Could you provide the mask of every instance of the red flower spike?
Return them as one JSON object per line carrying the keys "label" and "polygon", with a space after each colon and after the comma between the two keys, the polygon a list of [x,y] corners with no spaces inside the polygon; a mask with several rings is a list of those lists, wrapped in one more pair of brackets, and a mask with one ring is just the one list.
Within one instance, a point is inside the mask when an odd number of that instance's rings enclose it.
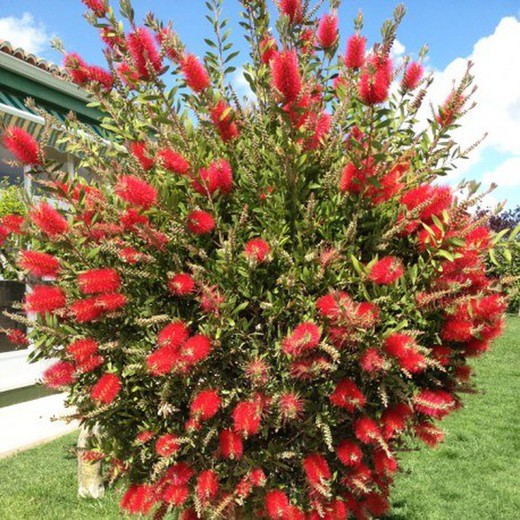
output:
{"label": "red flower spike", "polygon": [[207,358],[212,350],[211,339],[204,335],[198,334],[188,339],[181,348],[179,353],[180,355],[179,361],[184,367],[184,369],[187,369]]}
{"label": "red flower spike", "polygon": [[213,194],[217,191],[225,195],[229,194],[233,189],[233,174],[231,166],[226,160],[222,159],[214,162],[206,168],[201,169],[199,173],[200,181],[194,180],[193,185],[194,189],[203,195]]}
{"label": "red flower spike", "polygon": [[272,490],[267,492],[265,504],[266,510],[268,515],[270,519],[275,520],[285,520],[287,512],[290,506],[288,497],[283,491],[279,490]]}
{"label": "red flower spike", "polygon": [[146,361],[147,367],[150,373],[155,376],[162,376],[171,372],[174,366],[179,360],[179,355],[178,350],[167,345],[159,348],[147,356]]}
{"label": "red flower spike", "polygon": [[65,361],[58,361],[45,370],[43,374],[43,384],[52,389],[60,389],[64,387],[69,386],[76,381],[75,369],[72,363]]}
{"label": "red flower spike", "polygon": [[57,258],[49,254],[30,250],[20,252],[20,257],[18,263],[19,267],[27,271],[32,275],[36,277],[54,279],[56,278],[60,269],[60,264]]}
{"label": "red flower spike", "polygon": [[8,329],[4,331],[9,342],[15,345],[24,346],[29,345],[29,340],[26,335],[22,330],[18,329]]}
{"label": "red flower spike", "polygon": [[261,409],[257,403],[253,401],[239,402],[235,408],[232,415],[234,426],[234,430],[247,438],[248,437],[256,434],[260,431],[261,415]]}
{"label": "red flower spike", "polygon": [[180,321],[176,321],[168,325],[162,329],[158,335],[158,344],[160,347],[167,346],[177,349],[187,340],[189,336],[189,332],[187,327],[184,323]]}
{"label": "red flower spike", "polygon": [[149,157],[147,148],[145,143],[141,142],[132,142],[129,146],[130,153],[132,154],[139,163],[143,170],[148,171],[153,168],[155,163],[153,158]]}
{"label": "red flower spike", "polygon": [[247,242],[244,249],[244,253],[246,257],[259,263],[264,262],[270,254],[270,248],[267,242],[260,238],[256,238],[251,240]]}
{"label": "red flower spike", "polygon": [[392,283],[399,279],[404,273],[403,263],[397,257],[388,256],[378,261],[372,266],[368,275],[368,279],[379,285],[387,285]]}
{"label": "red flower spike", "polygon": [[209,213],[201,210],[197,210],[192,212],[188,215],[188,230],[197,235],[202,235],[210,233],[214,230],[216,225],[214,217]]}
{"label": "red flower spike", "polygon": [[317,38],[319,46],[324,49],[328,49],[334,46],[338,40],[339,36],[338,25],[338,17],[333,14],[325,14],[321,19],[318,26],[317,34]]}
{"label": "red flower spike", "polygon": [[82,58],[76,53],[66,53],[63,63],[64,67],[72,79],[73,82],[81,86],[85,85],[89,80],[89,75],[88,66]]}
{"label": "red flower spike", "polygon": [[277,54],[270,62],[271,70],[273,81],[273,86],[283,95],[285,102],[290,102],[295,100],[300,94],[302,86],[302,82],[300,74],[297,53],[293,50],[286,50]]}
{"label": "red flower spike", "polygon": [[408,65],[403,76],[401,84],[401,88],[405,91],[411,91],[415,89],[421,81],[424,71],[423,67],[420,63],[414,62],[408,63]]}
{"label": "red flower spike", "polygon": [[66,303],[66,296],[63,290],[59,288],[45,285],[39,285],[34,287],[31,293],[26,296],[24,307],[25,311],[40,314],[51,313],[64,307]]}
{"label": "red flower spike", "polygon": [[79,287],[82,293],[87,295],[100,293],[104,294],[117,292],[121,286],[121,280],[119,274],[114,269],[108,268],[104,268],[100,269],[93,269],[83,273],[78,276],[78,281]]}
{"label": "red flower spike", "polygon": [[437,447],[439,443],[444,440],[444,432],[434,425],[428,422],[419,422],[415,427],[415,432],[418,438],[426,444],[431,447]]}
{"label": "red flower spike", "polygon": [[184,57],[181,63],[181,69],[186,81],[187,86],[192,89],[196,93],[200,93],[205,90],[210,86],[210,78],[206,69],[195,56],[190,54]]}
{"label": "red flower spike", "polygon": [[314,349],[320,343],[321,337],[321,331],[319,327],[313,323],[309,322],[306,322],[299,325],[294,329],[293,333],[283,340],[282,345],[282,349],[286,354],[295,356],[299,355],[304,351]]}
{"label": "red flower spike", "polygon": [[188,161],[180,154],[174,150],[169,148],[165,148],[158,151],[158,156],[164,168],[173,173],[181,175],[184,175],[188,173],[190,169],[190,165]]}
{"label": "red flower spike", "polygon": [[424,389],[414,399],[414,404],[416,411],[436,419],[440,419],[449,414],[453,410],[456,405],[456,403],[452,395],[442,390],[432,390]]}
{"label": "red flower spike", "polygon": [[220,453],[224,458],[228,459],[237,460],[241,458],[243,454],[243,444],[242,437],[233,431],[231,430],[223,430],[220,434],[219,440],[220,442]]}
{"label": "red flower spike", "polygon": [[182,296],[189,295],[194,293],[196,288],[196,282],[190,274],[186,273],[178,273],[168,280],[168,288],[170,292],[174,295],[178,296]]}
{"label": "red flower spike", "polygon": [[361,355],[360,360],[360,365],[362,369],[366,372],[371,373],[375,373],[379,371],[384,369],[385,360],[375,348],[370,348]]}
{"label": "red flower spike", "polygon": [[267,35],[260,43],[261,61],[265,64],[269,64],[272,58],[274,58],[278,51],[276,40],[271,36]]}
{"label": "red flower spike", "polygon": [[312,454],[305,457],[303,461],[303,468],[310,485],[314,487],[326,486],[333,475],[326,460],[321,454]]}
{"label": "red flower spike", "polygon": [[176,453],[180,448],[179,439],[176,435],[167,433],[161,436],[156,440],[155,450],[157,454],[162,457],[169,457]]}
{"label": "red flower spike", "polygon": [[184,485],[169,485],[164,491],[161,497],[163,501],[170,505],[175,507],[179,507],[185,504],[189,497],[190,492],[188,487]]}
{"label": "red flower spike", "polygon": [[125,493],[122,498],[120,504],[122,509],[132,514],[148,514],[151,510],[157,501],[153,487],[148,484],[132,484]]}
{"label": "red flower spike", "polygon": [[76,363],[80,363],[90,358],[98,353],[99,344],[93,339],[91,338],[86,338],[77,340],[68,345],[67,352],[72,355]]}
{"label": "red flower spike", "polygon": [[157,190],[149,184],[136,177],[130,175],[126,175],[119,178],[115,190],[116,194],[125,201],[133,205],[148,209],[157,203]]}
{"label": "red flower spike", "polygon": [[210,502],[217,496],[219,489],[219,478],[217,473],[213,470],[207,470],[200,473],[197,479],[196,490],[196,494],[203,504]]}
{"label": "red flower spike", "polygon": [[190,407],[190,416],[203,421],[206,421],[214,417],[219,411],[221,404],[221,398],[216,390],[205,390],[198,393],[193,400]]}
{"label": "red flower spike", "polygon": [[356,442],[352,441],[345,440],[340,443],[336,449],[336,454],[339,460],[345,465],[349,467],[353,467],[357,466],[362,462],[363,458],[363,453],[361,448]]}
{"label": "red flower spike", "polygon": [[363,103],[367,105],[373,105],[381,103],[387,99],[392,77],[392,64],[389,58],[385,56],[370,56],[360,75],[358,88],[360,97]]}
{"label": "red flower spike", "polygon": [[40,149],[38,144],[34,137],[23,129],[15,126],[10,126],[2,134],[2,145],[11,152],[18,161],[26,165],[32,166],[41,164],[40,153]]}
{"label": "red flower spike", "polygon": [[237,124],[234,121],[234,117],[232,109],[221,98],[210,112],[211,120],[218,130],[221,137],[224,142],[228,142],[235,139],[239,136],[239,132]]}
{"label": "red flower spike", "polygon": [[107,373],[103,375],[91,389],[90,395],[93,400],[105,405],[113,402],[119,393],[122,387],[120,378],[114,374]]}
{"label": "red flower spike", "polygon": [[278,407],[281,418],[285,421],[296,420],[300,418],[303,412],[304,408],[304,403],[297,395],[293,393],[288,392],[281,395],[278,401]]}
{"label": "red flower spike", "polygon": [[40,204],[32,207],[29,216],[31,222],[50,238],[54,239],[66,233],[69,229],[67,221],[60,213],[46,202],[41,202]]}
{"label": "red flower spike", "polygon": [[96,83],[100,85],[108,92],[113,88],[114,78],[110,72],[98,66],[87,66],[87,73],[88,81],[92,83]]}
{"label": "red flower spike", "polygon": [[354,432],[357,439],[364,444],[378,444],[382,438],[382,434],[380,429],[376,422],[372,419],[366,416],[357,420],[354,424]]}
{"label": "red flower spike", "polygon": [[93,11],[93,12],[98,18],[102,18],[106,15],[106,11],[105,7],[104,2],[103,0],[81,0],[84,5],[88,8]]}
{"label": "red flower spike", "polygon": [[23,234],[22,228],[25,222],[25,217],[20,215],[12,214],[8,214],[3,216],[1,220],[1,225],[9,231],[7,232],[19,235]]}
{"label": "red flower spike", "polygon": [[127,35],[126,42],[127,46],[132,62],[133,67],[139,75],[140,79],[145,80],[151,79],[151,69],[155,74],[159,73],[162,68],[162,62],[161,57],[155,43],[152,35],[148,29],[143,27],[137,27],[134,31]]}
{"label": "red flower spike", "polygon": [[366,403],[366,398],[355,382],[349,379],[344,379],[338,383],[334,391],[329,398],[332,404],[346,410],[351,413],[363,407]]}
{"label": "red flower spike", "polygon": [[355,34],[348,39],[344,62],[347,67],[353,69],[359,69],[364,65],[365,59],[366,38],[358,34]]}

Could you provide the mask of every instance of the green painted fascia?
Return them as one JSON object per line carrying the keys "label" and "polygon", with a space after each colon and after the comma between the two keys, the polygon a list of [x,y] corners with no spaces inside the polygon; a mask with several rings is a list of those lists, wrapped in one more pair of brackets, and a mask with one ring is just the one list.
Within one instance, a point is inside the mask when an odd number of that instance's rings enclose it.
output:
{"label": "green painted fascia", "polygon": [[7,89],[14,94],[23,98],[27,97],[31,97],[43,104],[50,105],[57,111],[64,112],[72,111],[76,113],[79,119],[89,123],[97,123],[103,114],[95,108],[87,107],[84,101],[67,95],[54,89],[8,70],[0,68],[0,88]]}

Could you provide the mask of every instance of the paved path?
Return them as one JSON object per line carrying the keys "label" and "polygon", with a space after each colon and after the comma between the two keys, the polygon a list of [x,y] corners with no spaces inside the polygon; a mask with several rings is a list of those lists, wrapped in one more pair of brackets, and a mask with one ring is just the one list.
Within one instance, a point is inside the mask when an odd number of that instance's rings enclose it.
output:
{"label": "paved path", "polygon": [[6,407],[0,409],[0,458],[4,457],[57,438],[78,428],[78,424],[74,422],[68,424],[62,421],[53,421],[52,418],[66,415],[66,410],[64,406],[64,394],[58,394]]}

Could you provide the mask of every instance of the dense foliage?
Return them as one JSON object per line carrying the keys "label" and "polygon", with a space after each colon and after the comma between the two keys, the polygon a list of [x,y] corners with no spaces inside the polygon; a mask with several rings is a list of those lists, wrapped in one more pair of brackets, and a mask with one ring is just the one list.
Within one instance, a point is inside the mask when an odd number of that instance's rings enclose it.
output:
{"label": "dense foliage", "polygon": [[44,376],[47,386],[69,389],[69,401],[85,425],[101,424],[101,440],[84,456],[111,461],[111,475],[127,485],[121,506],[129,512],[163,516],[172,508],[182,510],[182,519],[263,516],[272,519],[378,517],[385,514],[399,452],[414,435],[432,447],[444,437],[436,422],[461,405],[461,394],[471,390],[469,359],[486,351],[501,330],[506,304],[499,281],[486,278],[485,263],[493,241],[485,219],[472,218],[470,208],[480,200],[470,189],[463,197],[438,181],[464,153],[448,135],[471,104],[471,68],[419,132],[414,124],[431,78],[423,78],[422,59],[394,64],[390,55],[403,7],[382,28],[382,41],[368,48],[359,15],[344,54],[340,54],[336,0],[320,19],[308,2],[280,0],[274,35],[265,0],[242,0],[242,23],[252,54],[244,72],[255,98],[240,101],[228,79],[235,56],[218,0],[208,1],[215,37],[203,62],[185,50],[176,33],[150,15],[140,27],[127,0],[119,5],[127,30],[104,0],[83,0],[105,44],[109,70],[86,64],[77,54],[65,54],[65,65],[74,81],[93,93],[112,139],[104,142],[71,117],[64,143],[90,172],[88,179],[71,178],[45,157],[41,147],[19,129],[7,128],[2,141],[24,163],[32,166],[32,178],[51,199],[34,198],[20,232],[30,236],[31,248],[20,252],[18,266],[42,280],[26,298],[25,309],[33,318],[34,359],[59,358]]}

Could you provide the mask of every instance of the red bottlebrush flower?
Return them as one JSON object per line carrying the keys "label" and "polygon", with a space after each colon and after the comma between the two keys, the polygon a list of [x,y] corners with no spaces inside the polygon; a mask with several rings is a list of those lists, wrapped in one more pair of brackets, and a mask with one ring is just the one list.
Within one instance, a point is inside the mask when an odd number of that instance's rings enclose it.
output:
{"label": "red bottlebrush flower", "polygon": [[457,319],[448,319],[445,323],[441,332],[441,336],[444,340],[448,341],[459,342],[466,342],[470,341],[473,337],[473,322],[469,320]]}
{"label": "red bottlebrush flower", "polygon": [[300,418],[304,409],[304,404],[301,398],[293,393],[288,392],[281,395],[278,401],[278,407],[281,418],[285,421],[296,420]]}
{"label": "red bottlebrush flower", "polygon": [[465,382],[470,381],[471,377],[472,369],[469,365],[461,365],[463,366],[459,366],[455,367],[455,374],[458,380],[463,381]]}
{"label": "red bottlebrush flower", "polygon": [[81,86],[85,85],[89,80],[89,75],[88,66],[82,58],[78,54],[74,53],[66,53],[63,63],[65,69],[72,79],[73,82]]}
{"label": "red bottlebrush flower", "polygon": [[148,484],[132,484],[125,493],[122,498],[120,505],[122,509],[132,514],[149,514],[156,502],[154,487]]}
{"label": "red bottlebrush flower", "polygon": [[360,360],[360,366],[365,372],[372,373],[378,372],[384,368],[385,360],[375,348],[370,348],[361,355]]}
{"label": "red bottlebrush flower", "polygon": [[167,346],[177,349],[188,339],[189,335],[189,331],[187,327],[183,322],[179,321],[175,321],[165,327],[159,332],[158,337],[158,344],[160,347]]}
{"label": "red bottlebrush flower", "polygon": [[3,225],[0,225],[0,245],[3,245],[6,239],[10,236],[11,232]]}
{"label": "red bottlebrush flower", "polygon": [[275,38],[271,36],[267,35],[260,43],[260,47],[261,59],[262,63],[268,64],[271,60],[278,52],[277,44]]}
{"label": "red bottlebrush flower", "polygon": [[365,59],[366,38],[359,34],[355,34],[350,37],[347,43],[346,54],[345,52],[344,62],[347,67],[353,69],[359,69],[364,65]]}
{"label": "red bottlebrush flower", "polygon": [[379,285],[388,285],[399,279],[404,273],[404,269],[401,260],[395,257],[389,256],[378,261],[372,266],[368,275],[368,279]]}
{"label": "red bottlebrush flower", "polygon": [[211,233],[215,228],[216,223],[214,217],[210,213],[200,210],[195,210],[188,215],[188,229],[193,233],[197,235],[201,235]]}
{"label": "red bottlebrush flower", "polygon": [[26,335],[22,330],[18,329],[7,329],[5,332],[7,338],[9,342],[15,345],[24,346],[29,344],[29,341]]}
{"label": "red bottlebrush flower", "polygon": [[162,60],[153,38],[149,30],[143,27],[139,27],[129,34],[126,39],[127,46],[132,62],[132,64],[142,80],[148,80],[152,77],[150,73],[152,70],[156,73],[160,72],[162,65]]}
{"label": "red bottlebrush flower", "polygon": [[203,287],[203,293],[200,304],[202,311],[206,313],[211,313],[217,315],[219,314],[219,309],[222,304],[225,300],[218,290],[216,285],[211,287]]}
{"label": "red bottlebrush flower", "polygon": [[108,268],[103,268],[99,269],[93,269],[83,273],[78,276],[78,282],[80,290],[84,294],[113,293],[118,291],[121,286],[121,280],[119,274],[114,269]]}
{"label": "red bottlebrush flower", "polygon": [[76,363],[80,363],[85,360],[97,354],[99,346],[95,340],[91,338],[87,338],[83,339],[77,340],[68,345],[67,352],[72,355]]}
{"label": "red bottlebrush flower", "polygon": [[426,444],[431,447],[435,447],[444,440],[444,432],[434,425],[428,422],[419,422],[415,427],[415,432],[418,438],[422,440]]}
{"label": "red bottlebrush flower", "polygon": [[195,93],[199,93],[210,87],[210,77],[205,67],[200,62],[196,56],[189,54],[183,58],[181,65],[181,69],[186,81],[187,86],[192,89]]}
{"label": "red bottlebrush flower", "polygon": [[60,264],[57,258],[49,254],[28,250],[20,252],[20,257],[18,263],[19,267],[27,271],[34,276],[42,278],[56,278],[60,268]]}
{"label": "red bottlebrush flower", "polygon": [[406,91],[411,91],[415,89],[421,81],[424,71],[423,67],[420,63],[414,62],[408,63],[408,65],[404,73],[401,84],[401,88]]}
{"label": "red bottlebrush flower", "polygon": [[409,211],[413,210],[418,206],[422,206],[423,208],[419,216],[420,219],[428,223],[431,221],[432,216],[441,216],[443,211],[447,210],[452,205],[453,197],[451,190],[448,186],[435,186],[423,184],[405,193],[401,198],[401,203],[406,206]]}
{"label": "red bottlebrush flower", "polygon": [[363,502],[363,506],[367,509],[371,516],[378,518],[385,516],[388,512],[390,505],[387,497],[383,495],[376,492],[369,492],[366,496]]}
{"label": "red bottlebrush flower", "polygon": [[66,233],[69,228],[67,221],[60,213],[46,202],[42,202],[36,206],[33,206],[29,215],[32,223],[42,231],[46,235],[51,238],[55,238]]}
{"label": "red bottlebrush flower", "polygon": [[298,24],[302,22],[303,18],[303,8],[301,0],[280,0],[279,6],[281,13],[289,17],[290,22]]}
{"label": "red bottlebrush flower", "polygon": [[399,358],[405,356],[408,350],[416,348],[417,345],[413,337],[407,334],[401,333],[393,333],[386,338],[384,346],[387,353],[392,356]]}
{"label": "red bottlebrush flower", "polygon": [[357,194],[363,190],[367,184],[369,178],[373,177],[375,170],[372,158],[367,158],[359,168],[352,163],[347,164],[342,173],[339,189],[343,192]]}
{"label": "red bottlebrush flower", "polygon": [[212,109],[210,113],[211,119],[213,123],[217,128],[222,139],[225,142],[231,141],[239,136],[239,132],[238,127],[234,120],[232,109],[221,98]]}
{"label": "red bottlebrush flower", "polygon": [[318,299],[316,303],[316,307],[320,315],[324,318],[328,318],[329,320],[336,321],[342,313],[343,308],[350,309],[353,307],[354,303],[350,296],[346,293],[341,291],[335,291]]}
{"label": "red bottlebrush flower", "polygon": [[329,398],[333,405],[343,408],[351,413],[363,407],[366,403],[366,398],[355,382],[350,379],[344,379],[338,383],[334,391]]}
{"label": "red bottlebrush flower", "polygon": [[169,171],[176,174],[185,175],[190,170],[190,165],[188,161],[180,154],[173,150],[169,148],[165,148],[158,151],[158,156],[163,166]]}
{"label": "red bottlebrush flower", "polygon": [[200,181],[196,180],[193,182],[193,186],[196,191],[204,195],[208,193],[212,194],[219,190],[223,194],[229,194],[233,189],[233,173],[230,165],[226,160],[222,159],[211,164],[206,168],[202,168],[199,173]]}
{"label": "red bottlebrush flower", "polygon": [[316,114],[311,114],[310,119],[309,125],[313,128],[313,135],[306,141],[305,148],[308,150],[315,150],[320,146],[330,130],[330,126],[332,121],[332,116],[328,113],[324,112],[318,115]]}
{"label": "red bottlebrush flower", "polygon": [[97,17],[100,18],[104,17],[106,13],[105,5],[103,0],[81,0],[84,5],[91,10],[92,10]]}
{"label": "red bottlebrush flower", "polygon": [[457,95],[456,92],[452,92],[448,97],[444,103],[440,108],[439,113],[436,117],[437,122],[443,127],[451,125],[460,114],[466,99],[463,95]]}
{"label": "red bottlebrush flower", "polygon": [[96,320],[101,316],[103,311],[100,307],[96,305],[96,298],[88,298],[86,299],[78,300],[71,305],[70,310],[72,314],[75,318],[78,323],[85,323]]}
{"label": "red bottlebrush flower", "polygon": [[155,205],[157,201],[157,191],[154,187],[138,178],[130,175],[126,175],[119,178],[115,190],[117,195],[127,202],[133,205],[142,207],[143,209],[147,209]]}
{"label": "red bottlebrush flower", "polygon": [[494,294],[486,296],[479,299],[475,299],[471,301],[471,307],[475,315],[482,319],[491,320],[500,318],[507,309],[507,303],[503,295],[499,294]]}
{"label": "red bottlebrush flower", "polygon": [[363,457],[363,453],[360,447],[357,443],[353,441],[345,440],[340,443],[336,449],[336,454],[340,461],[345,465],[349,467],[354,467],[359,465],[362,461]]}
{"label": "red bottlebrush flower", "polygon": [[387,476],[391,475],[397,471],[399,467],[397,462],[395,458],[383,450],[379,448],[373,451],[373,461],[374,469],[377,474],[381,476]]}
{"label": "red bottlebrush flower", "polygon": [[172,506],[177,507],[184,505],[189,497],[189,488],[185,485],[169,485],[163,492],[161,497],[163,501]]}
{"label": "red bottlebrush flower", "polygon": [[22,227],[25,222],[25,217],[19,215],[13,214],[9,214],[2,217],[1,221],[1,225],[8,230],[8,232],[20,235],[22,234]]}
{"label": "red bottlebrush flower", "polygon": [[68,386],[74,383],[76,379],[75,374],[75,369],[72,363],[65,361],[58,361],[45,370],[43,374],[43,382],[45,386],[54,389],[59,389],[63,387]]}
{"label": "red bottlebrush flower", "polygon": [[157,455],[164,457],[169,457],[176,453],[180,449],[179,438],[173,434],[168,433],[159,437],[156,443],[155,448]]}
{"label": "red bottlebrush flower", "polygon": [[266,362],[262,360],[257,358],[248,363],[244,371],[248,379],[255,385],[264,385],[268,381],[269,373],[269,367]]}
{"label": "red bottlebrush flower", "polygon": [[80,362],[76,364],[77,371],[81,373],[88,373],[93,371],[97,368],[101,366],[105,361],[105,357],[98,355],[85,359]]}
{"label": "red bottlebrush flower", "polygon": [[37,314],[51,313],[64,307],[66,303],[66,296],[63,290],[57,287],[53,287],[44,285],[40,285],[34,287],[31,293],[26,296],[24,307],[26,312],[39,313]]}
{"label": "red bottlebrush flower", "polygon": [[175,486],[179,486],[187,484],[192,477],[194,473],[192,469],[184,462],[180,462],[169,467],[165,475],[165,481]]}
{"label": "red bottlebrush flower", "polygon": [[135,442],[139,444],[144,444],[151,440],[155,435],[154,432],[153,432],[149,430],[145,430],[137,434],[136,439],[135,437]]}
{"label": "red bottlebrush flower", "polygon": [[89,82],[97,83],[103,87],[106,91],[110,91],[112,89],[114,82],[114,78],[110,72],[98,66],[87,66],[87,74]]}
{"label": "red bottlebrush flower", "polygon": [[136,89],[136,84],[140,78],[138,72],[133,69],[129,64],[125,62],[121,62],[116,68],[118,75],[123,83],[130,89]]}
{"label": "red bottlebrush flower", "polygon": [[191,275],[186,273],[178,273],[168,280],[168,288],[171,293],[177,296],[183,296],[195,293],[196,284],[195,281]]}
{"label": "red bottlebrush flower", "polygon": [[146,215],[142,215],[139,211],[134,208],[128,208],[122,215],[120,218],[120,222],[125,230],[135,232],[138,225],[139,226],[144,226],[149,224],[149,220]]}
{"label": "red bottlebrush flower", "polygon": [[109,404],[113,402],[119,393],[122,386],[120,378],[115,374],[105,373],[92,388],[90,394],[91,398],[96,401],[103,404]]}
{"label": "red bottlebrush flower", "polygon": [[285,102],[290,102],[296,100],[300,93],[302,86],[302,82],[300,74],[297,53],[293,50],[286,50],[275,55],[270,63],[273,82],[273,85],[284,97]]}
{"label": "red bottlebrush flower", "polygon": [[354,432],[357,439],[364,444],[378,444],[382,438],[382,434],[380,429],[376,422],[369,417],[365,416],[357,420],[354,424]]}
{"label": "red bottlebrush flower", "polygon": [[252,470],[251,470],[249,474],[248,475],[248,479],[254,487],[262,487],[265,485],[266,481],[266,476],[264,472],[261,468],[256,468]]}
{"label": "red bottlebrush flower", "polygon": [[321,19],[318,26],[317,34],[317,38],[319,46],[324,49],[328,49],[334,46],[339,38],[338,23],[338,17],[333,14],[325,14]]}
{"label": "red bottlebrush flower", "polygon": [[261,416],[261,409],[256,401],[247,401],[238,403],[234,409],[232,415],[234,426],[234,430],[247,438],[248,436],[257,434],[260,430]]}
{"label": "red bottlebrush flower", "polygon": [[447,415],[452,411],[456,404],[456,403],[452,395],[447,392],[440,390],[430,390],[426,389],[421,391],[414,399],[415,409],[419,412],[434,418],[439,419]]}
{"label": "red bottlebrush flower", "polygon": [[217,496],[219,489],[219,477],[217,473],[213,470],[207,470],[200,473],[197,479],[196,489],[196,493],[199,499],[204,503],[210,502],[212,500]]}
{"label": "red bottlebrush flower", "polygon": [[286,517],[286,513],[290,506],[288,497],[283,491],[279,490],[271,490],[267,492],[265,504],[266,510],[268,515],[270,519],[275,520],[284,520]]}
{"label": "red bottlebrush flower", "polygon": [[330,468],[326,460],[322,455],[315,453],[305,457],[303,461],[303,468],[308,481],[313,487],[326,485],[332,476]]}
{"label": "red bottlebrush flower", "polygon": [[224,458],[228,459],[237,460],[241,458],[243,453],[243,444],[242,437],[233,431],[228,429],[221,431],[219,439],[220,453]]}
{"label": "red bottlebrush flower", "polygon": [[149,355],[146,360],[147,366],[150,373],[155,376],[161,376],[170,372],[175,364],[175,363],[179,361],[179,355],[178,350],[167,345],[168,346],[160,347]]}
{"label": "red bottlebrush flower", "polygon": [[384,102],[387,98],[392,76],[392,65],[390,59],[385,56],[371,56],[360,75],[358,88],[360,97],[363,103],[367,105],[372,105]]}
{"label": "red bottlebrush flower", "polygon": [[94,297],[96,307],[100,308],[101,312],[108,313],[114,312],[118,310],[122,307],[127,304],[127,298],[123,294],[115,293],[110,293],[106,294],[101,294]]}
{"label": "red bottlebrush flower", "polygon": [[309,322],[306,322],[299,325],[294,329],[293,333],[283,340],[282,345],[282,349],[286,354],[295,356],[300,355],[303,351],[313,349],[319,344],[321,337],[321,331],[319,327],[313,323]]}
{"label": "red bottlebrush flower", "polygon": [[490,232],[488,228],[484,226],[477,226],[466,235],[466,243],[468,247],[475,247],[480,250],[482,249],[486,249],[490,246],[491,240]]}
{"label": "red bottlebrush flower", "polygon": [[124,261],[130,264],[135,264],[144,259],[146,256],[135,249],[131,247],[127,247],[120,250],[119,253],[123,261]]}
{"label": "red bottlebrush flower", "polygon": [[214,417],[220,409],[221,403],[221,398],[216,390],[205,390],[198,393],[193,400],[190,407],[190,415],[195,418],[201,420],[206,421]]}
{"label": "red bottlebrush flower", "polygon": [[394,405],[384,411],[381,418],[382,427],[382,431],[385,439],[390,439],[397,433],[401,432],[405,429],[407,421],[412,415],[412,411],[409,406],[403,403]]}
{"label": "red bottlebrush flower", "polygon": [[14,155],[17,160],[26,165],[32,166],[41,164],[39,145],[33,136],[23,129],[15,126],[9,126],[4,132],[2,136],[2,145],[6,148]]}
{"label": "red bottlebrush flower", "polygon": [[267,242],[260,238],[256,238],[251,240],[247,242],[244,249],[244,253],[246,257],[257,262],[261,262],[265,261],[270,254],[270,248]]}
{"label": "red bottlebrush flower", "polygon": [[154,166],[154,159],[148,156],[146,144],[142,142],[132,142],[129,146],[130,153],[132,154],[139,163],[143,170],[148,171]]}
{"label": "red bottlebrush flower", "polygon": [[186,369],[202,361],[208,357],[211,351],[212,347],[210,338],[204,335],[198,334],[188,339],[181,348],[180,353],[180,362]]}
{"label": "red bottlebrush flower", "polygon": [[300,509],[296,506],[290,504],[287,509],[285,514],[283,518],[287,520],[306,520],[307,517],[305,513]]}

